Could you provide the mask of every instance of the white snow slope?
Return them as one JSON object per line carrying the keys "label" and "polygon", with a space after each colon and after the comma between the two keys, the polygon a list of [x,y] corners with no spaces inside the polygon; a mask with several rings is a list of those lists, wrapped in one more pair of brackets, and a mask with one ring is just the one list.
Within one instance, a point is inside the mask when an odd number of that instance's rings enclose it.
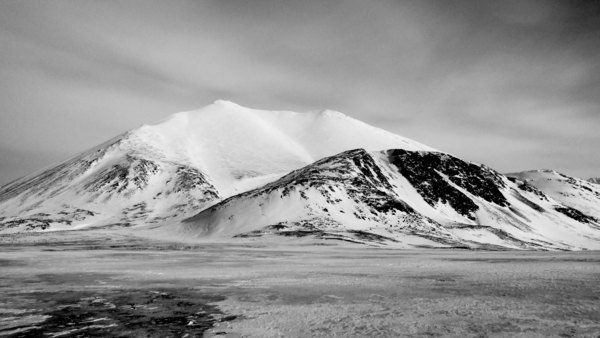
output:
{"label": "white snow slope", "polygon": [[142,126],[57,165],[20,179],[0,188],[0,231],[53,230],[112,225],[129,226],[157,223],[189,216],[221,199],[276,179],[290,171],[345,150],[359,147],[373,150],[396,148],[426,150],[430,147],[371,126],[337,112],[298,113],[286,111],[268,111],[246,108],[227,101],[217,101],[203,109],[175,114],[158,124]]}
{"label": "white snow slope", "polygon": [[560,202],[567,207],[574,209],[594,218],[600,219],[600,185],[574,177],[571,177],[553,170],[535,170],[531,171],[526,171],[518,173],[507,174],[507,176],[521,180],[538,189],[545,192],[547,195]]}

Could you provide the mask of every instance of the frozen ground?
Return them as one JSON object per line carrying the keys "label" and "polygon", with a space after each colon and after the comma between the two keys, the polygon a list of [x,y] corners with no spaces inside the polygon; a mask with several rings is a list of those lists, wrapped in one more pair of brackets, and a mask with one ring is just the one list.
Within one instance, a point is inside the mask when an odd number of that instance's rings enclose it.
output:
{"label": "frozen ground", "polygon": [[298,337],[321,336],[431,337],[440,336],[469,337],[600,337],[600,252],[496,252],[445,250],[390,250],[351,246],[334,242],[309,243],[267,242],[204,244],[162,242],[134,237],[123,233],[71,232],[0,236],[0,336],[38,336],[61,337],[90,336],[207,336]]}

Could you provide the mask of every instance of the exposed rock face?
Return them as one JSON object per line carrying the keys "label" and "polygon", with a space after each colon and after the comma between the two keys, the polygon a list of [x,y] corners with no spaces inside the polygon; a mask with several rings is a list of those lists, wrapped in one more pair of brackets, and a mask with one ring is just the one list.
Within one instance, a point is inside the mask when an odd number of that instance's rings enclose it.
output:
{"label": "exposed rock face", "polygon": [[479,208],[463,191],[482,198],[487,201],[500,206],[507,206],[508,202],[500,191],[505,185],[499,174],[484,166],[465,162],[447,154],[431,152],[413,152],[397,149],[388,151],[389,161],[397,167],[402,175],[406,177],[428,204],[434,206],[438,203],[447,203],[460,214],[474,220],[474,214]]}
{"label": "exposed rock face", "polygon": [[591,183],[598,184],[600,184],[600,177],[595,177],[597,178],[590,178],[587,180]]}
{"label": "exposed rock face", "polygon": [[589,216],[578,210],[570,207],[556,207],[555,210],[579,222],[584,223],[594,223],[598,224],[598,220],[596,218]]}
{"label": "exposed rock face", "polygon": [[83,189],[89,192],[95,192],[108,198],[118,195],[130,195],[147,187],[151,177],[159,172],[159,166],[154,162],[142,158],[138,158],[131,155],[126,155],[123,161],[101,171],[83,183]]}

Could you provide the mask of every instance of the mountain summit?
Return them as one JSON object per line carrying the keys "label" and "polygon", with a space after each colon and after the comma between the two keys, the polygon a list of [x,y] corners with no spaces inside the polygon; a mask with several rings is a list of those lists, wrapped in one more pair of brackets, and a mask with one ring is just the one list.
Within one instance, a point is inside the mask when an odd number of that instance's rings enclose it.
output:
{"label": "mountain summit", "polygon": [[76,229],[93,226],[128,226],[160,223],[166,220],[184,218],[224,198],[253,188],[320,159],[353,148],[376,150],[391,148],[423,150],[432,148],[372,126],[337,112],[298,113],[289,111],[270,111],[246,108],[228,101],[219,100],[210,105],[198,110],[174,114],[157,124],[144,126],[127,132],[55,166],[24,177],[0,188],[0,231]]}

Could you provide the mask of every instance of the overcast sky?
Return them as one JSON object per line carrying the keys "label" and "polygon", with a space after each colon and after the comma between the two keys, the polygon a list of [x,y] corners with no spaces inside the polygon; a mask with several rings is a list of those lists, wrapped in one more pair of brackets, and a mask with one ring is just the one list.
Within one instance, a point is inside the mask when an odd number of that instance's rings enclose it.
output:
{"label": "overcast sky", "polygon": [[220,98],[255,108],[304,111],[330,108],[469,160],[485,163],[502,172],[549,167],[578,177],[600,176],[600,1],[444,1],[281,1],[216,0],[212,1],[68,1],[0,0],[0,184],[64,159],[141,124],[155,122],[172,113],[200,108]]}

